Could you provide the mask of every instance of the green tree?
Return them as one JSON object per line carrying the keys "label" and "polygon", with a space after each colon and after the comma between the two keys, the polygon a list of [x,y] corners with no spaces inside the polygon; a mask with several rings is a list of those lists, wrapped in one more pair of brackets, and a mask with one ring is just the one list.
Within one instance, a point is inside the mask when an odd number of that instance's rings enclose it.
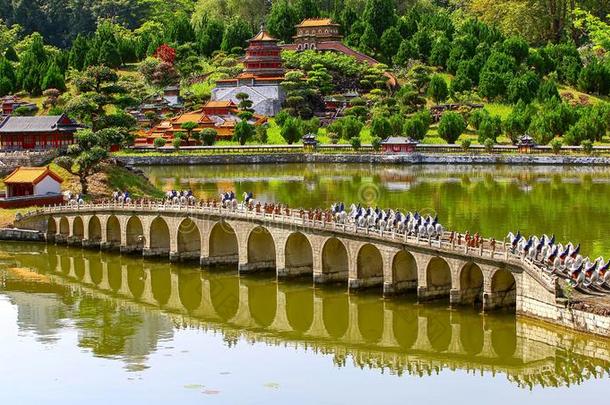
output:
{"label": "green tree", "polygon": [[78,130],[74,137],[75,143],[69,146],[66,154],[55,159],[56,164],[79,178],[82,194],[88,194],[88,180],[90,176],[100,170],[100,165],[108,156],[110,147],[114,145],[120,145],[127,141],[127,134],[115,128],[109,128],[94,132],[89,129]]}
{"label": "green tree", "polygon": [[[421,112],[406,120],[403,131],[406,136],[416,140],[420,141],[424,139],[428,131],[429,127],[429,123]],[[425,110],[424,114],[429,114]]]}
{"label": "green tree", "polygon": [[48,68],[42,82],[41,87],[44,91],[45,90],[53,88],[63,91],[66,89],[65,81],[64,80],[64,76],[57,65],[53,62]]}
{"label": "green tree", "polygon": [[542,102],[551,101],[549,100],[555,99],[559,100],[560,98],[559,92],[556,83],[552,80],[545,80],[540,84],[537,95],[538,100]]}
{"label": "green tree", "polygon": [[526,103],[532,102],[536,97],[540,84],[540,80],[537,74],[531,70],[521,75],[517,75],[512,78],[508,85],[507,92],[507,99],[512,103],[516,103],[521,100]]}
{"label": "green tree", "polygon": [[371,135],[384,139],[392,134],[392,127],[389,120],[385,117],[381,116],[377,116],[372,120],[371,127]]}
{"label": "green tree", "polygon": [[354,117],[347,116],[342,118],[338,120],[341,129],[340,136],[342,138],[348,140],[355,137],[359,137],[361,132],[364,125],[361,121]]}
{"label": "green tree", "polygon": [[529,55],[529,46],[525,40],[521,37],[517,36],[511,36],[504,41],[502,46],[504,53],[514,58],[517,64],[524,62]]}
{"label": "green tree", "polygon": [[501,52],[493,52],[485,63],[480,73],[479,86],[479,94],[490,99],[500,98],[506,95],[508,86],[513,76],[513,72],[515,67],[515,63],[513,58]]}
{"label": "green tree", "polygon": [[267,19],[267,27],[272,35],[286,43],[291,43],[295,30],[295,26],[300,20],[299,12],[291,3],[286,0],[273,1],[270,13]]}
{"label": "green tree", "polygon": [[437,74],[432,76],[430,83],[428,87],[428,94],[437,104],[447,99],[449,93],[447,85],[445,80],[443,76]]}
{"label": "green tree", "polygon": [[284,123],[281,129],[281,135],[284,139],[289,145],[299,141],[303,135],[303,126],[301,120],[297,118],[293,117],[289,117]]}
{"label": "green tree", "polygon": [[252,31],[248,23],[239,17],[237,18],[233,18],[226,26],[221,47],[222,51],[228,52],[232,50],[233,48],[238,47],[243,49],[247,44],[247,42],[253,35]]}
{"label": "green tree", "polygon": [[320,11],[317,0],[296,0],[294,7],[295,7],[296,13],[298,17],[298,20],[302,20],[308,18],[314,18],[320,16]]}
{"label": "green tree", "polygon": [[402,41],[402,38],[397,28],[395,27],[390,27],[384,31],[381,37],[380,42],[380,48],[383,56],[386,61],[391,62],[393,58],[400,46]]}
{"label": "green tree", "polygon": [[477,132],[478,134],[478,139],[479,143],[484,144],[487,140],[491,140],[495,144],[497,140],[497,137],[501,135],[502,129],[502,122],[499,116],[489,116],[484,117],[480,124]]}
{"label": "green tree", "polygon": [[242,145],[244,145],[250,140],[251,140],[254,134],[254,127],[245,120],[242,120],[236,124],[234,130],[233,139],[237,141]]}
{"label": "green tree", "polygon": [[166,140],[165,139],[161,137],[158,137],[154,139],[153,144],[155,148],[160,148],[166,145]]}
{"label": "green tree", "polygon": [[447,37],[443,35],[439,35],[433,42],[429,60],[430,64],[437,66],[445,67],[451,50],[451,44]]}
{"label": "green tree", "polygon": [[186,140],[188,145],[188,141],[192,138],[193,132],[194,129],[198,127],[198,123],[192,121],[188,121],[181,124],[181,129],[185,130],[187,135]]}
{"label": "green tree", "polygon": [[384,31],[395,24],[396,18],[394,0],[367,0],[364,11],[363,16],[364,21],[374,28],[377,37],[381,37]]}
{"label": "green tree", "polygon": [[206,128],[202,130],[200,134],[200,138],[203,144],[207,146],[213,146],[216,141],[217,136],[217,132],[215,129],[211,128]]}
{"label": "green tree", "polygon": [[464,131],[466,128],[466,124],[462,115],[456,112],[448,111],[444,112],[439,123],[438,129],[438,133],[440,137],[450,144],[454,144],[455,142]]}
{"label": "green tree", "polygon": [[401,43],[396,54],[393,59],[394,64],[399,65],[404,65],[411,59],[415,59],[419,57],[418,53],[417,48],[413,43],[413,42],[407,39],[403,39]]}

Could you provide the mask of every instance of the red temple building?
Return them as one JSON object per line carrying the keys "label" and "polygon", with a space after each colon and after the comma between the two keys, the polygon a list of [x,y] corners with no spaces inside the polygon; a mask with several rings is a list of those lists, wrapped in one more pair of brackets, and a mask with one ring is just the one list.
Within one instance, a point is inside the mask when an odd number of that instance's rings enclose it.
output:
{"label": "red temple building", "polygon": [[0,192],[0,208],[14,208],[59,204],[63,202],[63,196],[61,193],[61,184],[63,181],[61,177],[47,167],[19,167],[7,176],[3,181],[6,187],[4,195]]}
{"label": "red temple building", "polygon": [[35,113],[38,109],[37,105],[35,104],[23,101],[17,96],[9,95],[4,97],[0,98],[0,106],[2,115],[11,115],[17,108],[24,107],[33,113]]}
{"label": "red temple building", "polygon": [[415,152],[418,142],[408,137],[389,137],[381,142],[382,150],[384,153],[391,154],[410,153]]}
{"label": "red temple building", "polygon": [[74,142],[74,132],[83,127],[65,115],[58,116],[48,116],[18,117],[10,116],[6,117],[0,121],[0,150],[39,150],[43,149],[64,148]]}
{"label": "red temple building", "polygon": [[212,101],[231,101],[238,104],[236,95],[240,93],[247,93],[253,103],[252,109],[259,114],[273,116],[281,109],[281,104],[285,96],[279,84],[284,80],[284,71],[281,56],[282,49],[278,44],[278,40],[270,35],[263,28],[256,36],[249,40],[249,44],[243,61],[245,70],[235,78],[219,80],[216,82],[217,86],[212,92]]}

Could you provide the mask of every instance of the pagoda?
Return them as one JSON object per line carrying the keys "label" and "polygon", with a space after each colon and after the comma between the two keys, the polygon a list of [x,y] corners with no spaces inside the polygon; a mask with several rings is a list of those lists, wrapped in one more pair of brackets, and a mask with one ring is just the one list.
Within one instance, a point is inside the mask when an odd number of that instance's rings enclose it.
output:
{"label": "pagoda", "polygon": [[278,45],[278,40],[272,37],[265,31],[261,27],[261,31],[253,38],[249,41],[249,45],[246,51],[246,55],[244,59],[245,69],[241,76],[247,76],[251,75],[258,79],[271,78],[275,78],[283,80],[284,70],[282,66],[281,49]]}
{"label": "pagoda", "polygon": [[252,102],[254,111],[259,114],[272,116],[278,113],[285,96],[280,84],[284,79],[284,71],[281,56],[282,49],[278,44],[278,40],[270,35],[262,26],[260,32],[254,37],[248,41],[249,44],[243,61],[245,70],[235,78],[218,80],[212,92],[212,101],[231,101],[235,103],[239,102],[236,95],[240,93],[245,93],[249,95]]}

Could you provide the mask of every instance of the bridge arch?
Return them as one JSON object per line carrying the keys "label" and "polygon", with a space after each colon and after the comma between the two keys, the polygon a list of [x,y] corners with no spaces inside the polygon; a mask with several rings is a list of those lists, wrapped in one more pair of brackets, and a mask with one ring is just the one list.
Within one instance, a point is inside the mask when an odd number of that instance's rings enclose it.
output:
{"label": "bridge arch", "polygon": [[182,270],[178,275],[178,291],[181,304],[188,312],[191,312],[199,307],[201,303],[203,293],[202,290],[202,286],[201,273],[198,271],[188,271]]}
{"label": "bridge arch", "polygon": [[59,233],[62,235],[67,237],[69,234],[70,226],[67,217],[61,217],[59,221]]}
{"label": "bridge arch", "polygon": [[383,279],[383,259],[381,253],[378,248],[368,242],[359,249],[357,257],[357,278],[360,280],[370,280],[372,279],[382,283]]}
{"label": "bridge arch", "polygon": [[313,289],[302,289],[294,291],[289,291],[285,293],[285,309],[287,318],[292,330],[301,334],[307,332],[313,322],[314,314],[314,304]]}
{"label": "bridge arch", "polygon": [[57,232],[57,224],[55,218],[51,217],[48,217],[47,222],[47,236],[54,236]]}
{"label": "bridge arch", "polygon": [[431,258],[427,266],[426,271],[427,293],[430,298],[448,297],[452,286],[452,280],[450,267],[446,260],[437,256]]}
{"label": "bridge arch", "polygon": [[382,339],[384,324],[384,316],[383,303],[381,300],[369,301],[358,303],[357,308],[358,312],[358,316],[357,320],[358,324],[358,328],[363,339],[368,343],[377,343]]}
{"label": "bridge arch", "polygon": [[277,302],[277,285],[274,283],[256,283],[248,286],[248,305],[251,317],[254,319],[259,327],[266,328],[272,324],[276,316]]}
{"label": "bridge arch", "polygon": [[100,256],[99,260],[90,260],[89,265],[89,272],[91,281],[97,286],[102,282],[103,278],[103,265],[101,258],[102,259]]}
{"label": "bridge arch", "polygon": [[129,291],[135,300],[140,300],[144,291],[145,287],[145,283],[146,273],[141,265],[128,264],[126,269],[127,271],[127,283]]}
{"label": "bridge arch", "polygon": [[108,284],[112,291],[117,292],[121,289],[122,281],[122,268],[120,260],[118,258],[112,259],[108,261],[107,267],[108,275]]}
{"label": "bridge arch", "polygon": [[348,277],[349,262],[347,248],[338,238],[330,237],[324,244],[322,251],[322,274],[326,276],[329,279],[344,281],[346,281]]}
{"label": "bridge arch", "polygon": [[438,311],[429,310],[431,311],[426,311],[427,325],[426,327],[427,337],[432,349],[437,352],[442,352],[447,351],[450,345],[452,338],[451,316],[449,310],[442,311],[436,310]]}
{"label": "bridge arch", "polygon": [[465,353],[471,355],[478,355],[483,349],[485,340],[483,318],[477,314],[467,313],[457,311],[454,312],[452,321],[459,324],[459,335],[461,346]]}
{"label": "bridge arch", "polygon": [[327,333],[331,336],[336,339],[343,337],[346,333],[349,327],[349,298],[347,294],[343,295],[330,295],[323,298],[323,322]]}
{"label": "bridge arch", "polygon": [[80,256],[75,256],[71,259],[73,260],[74,274],[76,276],[77,280],[82,281],[84,278],[86,272],[85,271],[85,264],[86,260],[84,257]]}
{"label": "bridge arch", "polygon": [[182,259],[199,259],[201,255],[201,233],[199,228],[191,218],[185,218],[180,223],[177,229],[177,249]]}
{"label": "bridge arch", "polygon": [[239,278],[233,277],[223,277],[217,276],[209,279],[210,291],[210,298],[215,313],[225,321],[228,321],[235,317],[238,311],[240,303],[240,291]]}
{"label": "bridge arch", "polygon": [[462,268],[460,272],[460,303],[465,304],[482,303],[483,295],[483,285],[484,279],[482,270],[475,262],[467,262]]}
{"label": "bridge arch", "polygon": [[417,310],[413,306],[409,306],[405,309],[401,308],[402,309],[392,311],[392,324],[393,334],[400,347],[404,349],[409,349],[414,345],[417,340],[419,327]]}
{"label": "bridge arch", "polygon": [[301,232],[292,233],[287,239],[285,246],[285,267],[288,274],[308,274],[313,273],[313,250],[309,239]]}
{"label": "bridge arch", "polygon": [[222,221],[215,224],[210,231],[209,240],[209,255],[211,263],[237,263],[239,254],[238,245],[238,240],[235,231],[231,225],[224,221]]}
{"label": "bridge arch", "polygon": [[106,225],[106,237],[107,243],[113,246],[119,246],[121,242],[121,227],[120,223],[118,219],[115,215],[111,215],[107,220]]}
{"label": "bridge arch", "polygon": [[395,254],[392,263],[392,276],[394,287],[394,291],[401,291],[415,289],[417,288],[418,270],[416,261],[414,257],[409,251],[402,250]]}
{"label": "bridge arch", "polygon": [[262,226],[258,226],[250,231],[247,244],[248,266],[251,269],[276,269],[276,251],[274,239],[268,229]]}
{"label": "bridge arch", "polygon": [[170,232],[169,227],[164,219],[160,217],[156,217],[152,222],[150,226],[150,230],[149,239],[150,243],[149,246],[151,251],[155,254],[168,254],[170,250]]}
{"label": "bridge arch", "polygon": [[485,305],[487,309],[490,309],[500,307],[507,307],[514,308],[516,305],[516,281],[513,273],[506,269],[498,269],[493,274],[491,281],[491,292],[487,297]]}
{"label": "bridge arch", "polygon": [[152,295],[155,300],[161,307],[165,306],[168,302],[171,295],[171,271],[168,267],[160,268],[153,268],[150,270],[151,284]]}
{"label": "bridge arch", "polygon": [[82,218],[80,216],[76,216],[73,220],[72,229],[72,236],[81,240],[84,238],[84,226]]}
{"label": "bridge arch", "polygon": [[102,238],[102,231],[100,219],[96,216],[92,216],[89,221],[88,226],[88,237],[89,241],[96,242],[100,242]]}
{"label": "bridge arch", "polygon": [[140,237],[144,236],[143,234],[143,228],[141,220],[136,216],[131,216],[127,222],[126,229],[126,242],[127,246],[141,249],[143,246],[143,242]]}

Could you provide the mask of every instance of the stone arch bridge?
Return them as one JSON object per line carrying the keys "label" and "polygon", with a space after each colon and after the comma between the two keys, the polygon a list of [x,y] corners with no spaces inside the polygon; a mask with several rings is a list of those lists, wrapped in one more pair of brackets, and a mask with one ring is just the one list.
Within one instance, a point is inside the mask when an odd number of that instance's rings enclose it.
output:
{"label": "stone arch bridge", "polygon": [[203,206],[177,206],[148,202],[125,205],[111,203],[48,207],[17,217],[16,224],[19,228],[35,229],[46,233],[48,241],[80,246],[119,250],[123,253],[140,253],[146,256],[168,257],[171,261],[196,260],[207,266],[217,264],[237,264],[240,273],[274,269],[278,277],[311,276],[315,284],[330,283],[344,283],[352,290],[375,287],[383,288],[384,295],[398,294],[409,290],[416,291],[419,301],[448,298],[452,305],[480,303],[485,311],[501,307],[516,307],[517,313],[532,313],[556,304],[556,280],[527,260],[508,252],[501,245],[496,249],[475,249],[449,242],[447,238],[429,240],[392,232],[375,231],[348,224],[311,220],[294,212],[290,216]]}

